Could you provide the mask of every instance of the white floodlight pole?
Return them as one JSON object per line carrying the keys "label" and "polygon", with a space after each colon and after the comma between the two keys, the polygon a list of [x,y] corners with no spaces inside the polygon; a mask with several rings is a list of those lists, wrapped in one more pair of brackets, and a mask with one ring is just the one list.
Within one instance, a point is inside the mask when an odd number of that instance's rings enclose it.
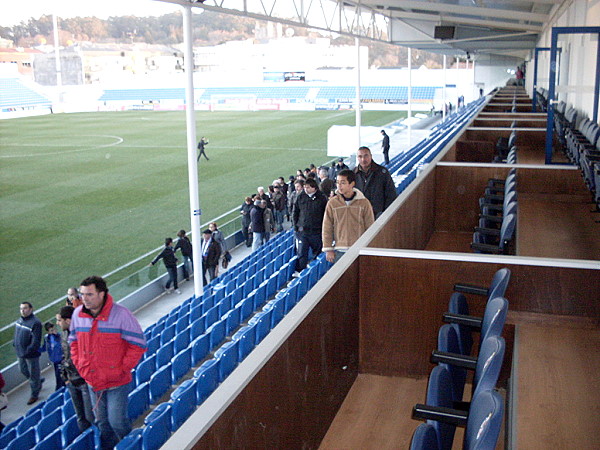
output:
{"label": "white floodlight pole", "polygon": [[194,296],[199,299],[203,292],[203,287],[202,276],[203,271],[202,264],[202,236],[200,232],[200,220],[201,212],[199,199],[198,178],[198,167],[196,155],[196,130],[194,90],[193,77],[194,61],[192,31],[192,10],[191,6],[183,6],[184,55],[184,67],[186,78],[186,87],[185,91],[186,107],[187,142],[188,166],[188,170],[190,205],[191,229],[193,241]]}
{"label": "white floodlight pole", "polygon": [[358,37],[355,37],[355,42],[357,54],[356,67],[356,97],[355,101],[356,129],[357,142],[356,149],[361,146],[361,91],[360,68],[361,61],[360,54],[360,41]]}
{"label": "white floodlight pole", "polygon": [[408,50],[408,111],[407,113],[409,121],[409,129],[411,125],[410,119],[412,116],[412,48],[409,47]]}
{"label": "white floodlight pole", "polygon": [[443,84],[444,82],[443,89],[443,105],[442,110],[443,120],[445,120],[446,116],[446,88],[447,84],[446,73],[447,59],[446,55],[443,55]]}
{"label": "white floodlight pole", "polygon": [[59,51],[59,37],[57,19],[56,13],[52,15],[53,21],[53,26],[54,48],[55,59],[56,77],[56,85],[59,91],[59,97],[60,95],[60,89],[62,85],[61,67]]}

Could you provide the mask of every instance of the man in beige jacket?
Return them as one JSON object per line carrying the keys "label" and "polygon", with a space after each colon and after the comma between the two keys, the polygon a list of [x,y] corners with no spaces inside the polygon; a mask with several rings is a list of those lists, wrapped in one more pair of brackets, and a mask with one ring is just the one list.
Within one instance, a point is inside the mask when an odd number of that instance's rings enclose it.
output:
{"label": "man in beige jacket", "polygon": [[323,249],[326,253],[326,259],[332,263],[338,260],[343,254],[367,229],[374,221],[373,209],[369,201],[355,186],[356,179],[353,171],[345,169],[337,173],[337,190],[334,196],[328,201],[323,221],[322,233]]}

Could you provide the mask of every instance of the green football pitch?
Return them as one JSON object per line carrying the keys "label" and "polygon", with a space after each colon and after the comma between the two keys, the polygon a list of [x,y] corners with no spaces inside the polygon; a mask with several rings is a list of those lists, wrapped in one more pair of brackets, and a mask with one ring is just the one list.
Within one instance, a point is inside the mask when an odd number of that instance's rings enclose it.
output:
{"label": "green football pitch", "polygon": [[[0,251],[0,328],[18,318],[18,303],[28,300],[38,308],[65,294],[67,288],[91,274],[102,275],[161,245],[166,236],[175,236],[177,229],[190,229],[185,116],[184,112],[118,112],[63,114],[0,121],[0,200],[2,245]],[[197,112],[197,136],[206,136],[211,141],[206,150],[211,161],[201,160],[199,170],[199,189],[203,223],[241,204],[245,196],[255,193],[257,186],[270,184],[277,176],[287,177],[298,169],[327,162],[326,145],[327,130],[332,125],[354,125],[355,117],[352,111],[270,112]],[[403,112],[363,112],[362,125],[382,126],[403,117]]]}

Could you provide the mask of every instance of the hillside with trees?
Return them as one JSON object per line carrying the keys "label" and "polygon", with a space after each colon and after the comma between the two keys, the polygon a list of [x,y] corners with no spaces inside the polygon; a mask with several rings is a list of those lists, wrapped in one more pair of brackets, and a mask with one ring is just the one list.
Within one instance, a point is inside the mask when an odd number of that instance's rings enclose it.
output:
{"label": "hillside with trees", "polygon": [[[93,17],[58,18],[59,36],[60,46],[68,46],[84,42],[101,43],[141,43],[167,45],[175,45],[183,42],[182,17],[178,12],[155,17],[117,16],[105,20]],[[256,37],[257,22],[255,19],[207,11],[192,16],[194,35],[194,46],[211,46],[234,40],[251,39]],[[27,21],[11,27],[0,27],[0,37],[12,41],[16,47],[30,47],[53,42],[52,16],[45,15],[37,19],[32,18]],[[369,66],[379,68],[406,67],[408,55],[407,48],[363,40],[362,45],[369,45]],[[424,66],[431,68],[441,68],[441,56],[416,50],[412,52],[413,67]],[[295,36],[308,36],[321,37],[321,33],[305,28],[293,27]],[[354,38],[338,37],[332,41],[337,45],[354,45]]]}

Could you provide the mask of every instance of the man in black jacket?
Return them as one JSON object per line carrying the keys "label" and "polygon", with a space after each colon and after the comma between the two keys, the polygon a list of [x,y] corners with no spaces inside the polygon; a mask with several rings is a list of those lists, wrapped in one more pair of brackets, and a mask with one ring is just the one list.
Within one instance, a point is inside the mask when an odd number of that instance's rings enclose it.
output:
{"label": "man in black jacket", "polygon": [[385,130],[381,130],[381,133],[383,137],[382,142],[382,149],[384,156],[385,160],[385,164],[388,165],[390,161],[389,160],[390,140],[388,135],[386,134]]}
{"label": "man in black jacket", "polygon": [[184,278],[189,281],[189,277],[193,270],[193,250],[192,245],[189,239],[186,234],[185,230],[181,229],[177,234],[178,240],[173,251],[175,253],[179,249],[181,249],[183,259],[183,263],[182,267],[183,273]]}
{"label": "man in black jacket", "polygon": [[299,194],[297,198],[293,214],[293,222],[296,233],[296,238],[298,258],[296,266],[296,272],[299,272],[306,268],[308,261],[309,248],[312,249],[313,258],[319,255],[322,250],[322,223],[328,199],[318,188],[318,185],[315,179],[309,177],[304,184],[304,191]]}
{"label": "man in black jacket", "polygon": [[212,231],[208,229],[203,231],[202,251],[203,265],[202,267],[203,271],[203,285],[207,285],[206,272],[208,272],[210,281],[212,281],[216,276],[216,269],[218,266],[221,254],[221,245],[213,239]]}
{"label": "man in black jacket", "polygon": [[360,190],[370,202],[373,208],[375,219],[377,219],[397,197],[396,189],[394,183],[388,170],[373,161],[370,149],[367,147],[359,147],[357,154],[358,164],[354,171],[356,174],[356,188]]}
{"label": "man in black jacket", "polygon": [[170,294],[170,286],[172,281],[173,283],[174,293],[180,294],[181,293],[178,288],[177,275],[177,259],[174,252],[172,245],[173,240],[168,236],[165,240],[165,247],[159,255],[158,255],[152,260],[151,265],[154,265],[158,260],[162,258],[165,266],[169,275],[165,288],[166,292]]}
{"label": "man in black jacket", "polygon": [[33,305],[29,302],[25,301],[20,304],[20,309],[21,317],[15,322],[15,330],[13,344],[15,348],[21,373],[30,381],[31,396],[27,403],[29,406],[38,400],[42,382],[40,371],[39,358],[41,354],[39,350],[42,337],[42,325],[40,321],[33,313]]}

